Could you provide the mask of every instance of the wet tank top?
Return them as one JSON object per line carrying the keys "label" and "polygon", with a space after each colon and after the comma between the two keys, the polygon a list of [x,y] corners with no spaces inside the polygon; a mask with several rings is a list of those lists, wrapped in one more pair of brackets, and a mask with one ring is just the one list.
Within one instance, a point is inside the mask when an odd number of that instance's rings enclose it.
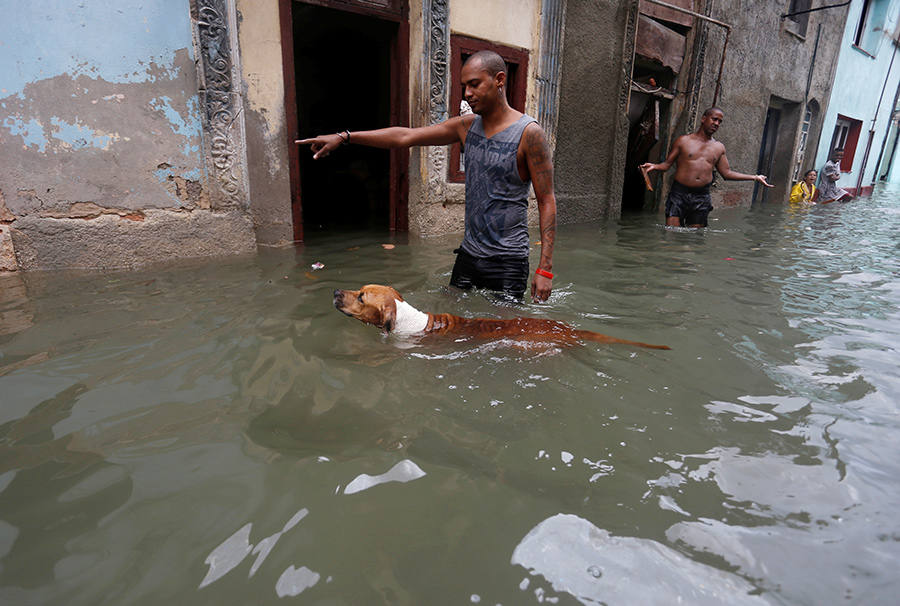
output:
{"label": "wet tank top", "polygon": [[517,167],[517,152],[521,138],[526,127],[536,120],[524,114],[518,121],[490,138],[486,137],[481,116],[476,116],[467,133],[465,145],[465,182],[466,186],[465,229],[462,250],[476,257],[527,257],[529,248],[527,217],[528,197],[531,186],[531,181],[522,182]]}

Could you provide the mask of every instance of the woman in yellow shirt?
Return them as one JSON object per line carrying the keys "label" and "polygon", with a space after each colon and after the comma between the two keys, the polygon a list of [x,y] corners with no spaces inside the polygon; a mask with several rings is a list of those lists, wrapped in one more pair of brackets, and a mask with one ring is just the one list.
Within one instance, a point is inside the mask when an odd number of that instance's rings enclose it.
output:
{"label": "woman in yellow shirt", "polygon": [[813,197],[816,192],[816,188],[814,184],[817,176],[817,170],[811,169],[805,173],[804,180],[799,182],[792,188],[789,200],[791,204],[814,204]]}

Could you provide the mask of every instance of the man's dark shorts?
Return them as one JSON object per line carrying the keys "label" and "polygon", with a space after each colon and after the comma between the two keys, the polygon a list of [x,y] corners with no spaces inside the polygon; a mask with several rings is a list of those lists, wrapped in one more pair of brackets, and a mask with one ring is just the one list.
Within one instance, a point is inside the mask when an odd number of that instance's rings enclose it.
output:
{"label": "man's dark shorts", "polygon": [[521,300],[526,290],[529,273],[529,263],[527,257],[497,257],[477,258],[460,249],[456,249],[457,258],[451,274],[450,285],[466,290],[476,287],[495,291],[507,297]]}
{"label": "man's dark shorts", "polygon": [[708,224],[708,215],[714,209],[711,201],[709,184],[701,187],[688,187],[675,180],[667,198],[665,211],[666,217],[680,217],[682,226],[703,225],[705,228]]}

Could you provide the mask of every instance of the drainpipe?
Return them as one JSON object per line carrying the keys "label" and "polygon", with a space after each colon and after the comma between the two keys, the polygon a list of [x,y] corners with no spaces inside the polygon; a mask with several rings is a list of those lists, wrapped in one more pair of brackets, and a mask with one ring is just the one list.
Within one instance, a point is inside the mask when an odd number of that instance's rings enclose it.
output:
{"label": "drainpipe", "polygon": [[805,100],[806,106],[808,109],[809,94],[816,60],[822,25],[820,22],[817,29],[817,33],[809,70],[805,94]]}
{"label": "drainpipe", "polygon": [[[893,164],[895,159],[898,146],[898,142],[900,142],[900,127],[898,127],[898,131],[894,139],[892,146],[891,153],[887,168],[882,176],[883,180],[888,180],[893,169]],[[896,123],[892,120],[891,127],[894,128]]]}
{"label": "drainpipe", "polygon": [[[895,93],[893,103],[891,107],[891,113],[886,131],[877,162],[873,182],[880,179],[879,174],[880,168],[890,134],[894,126],[897,113],[897,105],[900,98],[900,85]],[[897,140],[895,137],[891,153],[888,171],[893,161],[893,156],[897,147]],[[895,49],[896,51],[896,42]]]}
{"label": "drainpipe", "polygon": [[712,106],[717,104],[725,58],[731,30],[731,26],[702,14],[657,0],[643,0],[643,1],[692,16],[699,19],[712,23],[725,29],[726,33],[719,70],[716,82],[716,86]]}
{"label": "drainpipe", "polygon": [[[869,132],[869,136],[865,153],[863,157],[863,161],[857,183],[856,192],[857,198],[860,194],[862,185],[864,179],[864,175],[868,159],[875,133],[875,127],[883,98],[890,76],[894,60],[896,56],[897,46],[894,45],[891,59],[888,70],[879,99]],[[876,165],[876,173],[878,167]]]}

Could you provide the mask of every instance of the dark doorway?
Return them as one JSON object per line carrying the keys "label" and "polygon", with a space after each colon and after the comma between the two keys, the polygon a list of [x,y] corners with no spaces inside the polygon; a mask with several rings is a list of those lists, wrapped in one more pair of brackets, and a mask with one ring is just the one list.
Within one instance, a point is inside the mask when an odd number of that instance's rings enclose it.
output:
{"label": "dark doorway", "polygon": [[[406,28],[403,23],[375,16],[309,4],[292,2],[291,9],[297,136],[301,138],[350,130],[368,130],[406,124],[404,79],[401,75],[409,59],[404,55]],[[309,232],[362,229],[383,231],[407,228],[404,181],[406,153],[349,145],[319,160],[313,160],[308,146],[299,146],[295,167],[300,179],[293,179],[295,205],[299,203],[301,212],[295,212],[295,232],[300,240]]]}
{"label": "dark doorway", "polygon": [[[777,137],[781,115],[781,110],[773,107],[769,107],[766,117],[756,173],[767,175],[771,177],[776,155]],[[768,201],[769,189],[756,181],[751,204],[764,204]]]}
{"label": "dark doorway", "polygon": [[[662,133],[665,133],[668,126],[668,100],[641,94],[633,94],[629,116],[630,126],[623,183],[622,206],[622,213],[632,212],[651,211],[656,209],[657,199],[655,193],[647,188],[644,178],[639,166],[649,161],[658,162],[650,158],[658,158],[661,163],[663,151],[661,144]],[[658,183],[659,173],[651,173],[648,177],[651,181],[651,186],[655,187],[654,182]]]}

